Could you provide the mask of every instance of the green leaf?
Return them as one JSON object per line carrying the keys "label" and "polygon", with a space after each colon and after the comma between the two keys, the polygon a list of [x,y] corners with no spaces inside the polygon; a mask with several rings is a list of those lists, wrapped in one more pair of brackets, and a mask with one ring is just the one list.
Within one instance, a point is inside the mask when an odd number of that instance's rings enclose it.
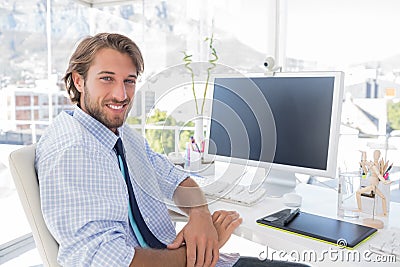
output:
{"label": "green leaf", "polygon": [[210,57],[208,61],[210,65],[207,69],[207,76],[205,86],[203,93],[203,98],[201,106],[201,111],[199,114],[199,109],[197,99],[197,97],[194,84],[194,74],[193,69],[189,66],[192,62],[192,55],[189,55],[187,52],[183,51],[184,56],[183,60],[185,64],[185,68],[188,70],[191,75],[192,85],[192,92],[194,97],[196,108],[196,114],[198,115],[203,114],[204,110],[205,102],[208,89],[209,80],[211,75],[211,71],[216,67],[216,63],[219,59],[216,50],[214,46],[214,34],[212,34],[211,37],[206,37],[203,41],[208,42],[208,46],[210,50]]}

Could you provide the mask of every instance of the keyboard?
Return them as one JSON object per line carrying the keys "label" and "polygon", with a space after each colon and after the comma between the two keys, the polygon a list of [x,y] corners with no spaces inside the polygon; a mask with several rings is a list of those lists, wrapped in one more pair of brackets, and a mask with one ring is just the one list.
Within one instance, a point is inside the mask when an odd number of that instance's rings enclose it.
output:
{"label": "keyboard", "polygon": [[391,255],[395,256],[399,261],[400,259],[400,228],[396,228],[394,227],[386,230],[382,230],[381,235],[380,235],[378,240],[374,240],[370,242],[372,242],[369,246],[370,251],[378,254],[385,255]]}
{"label": "keyboard", "polygon": [[257,203],[262,200],[266,193],[266,191],[264,188],[260,188],[253,192],[249,192],[249,186],[241,185],[233,185],[226,182],[220,181],[216,181],[206,186],[202,187],[204,193],[207,198],[246,206],[251,206]]}

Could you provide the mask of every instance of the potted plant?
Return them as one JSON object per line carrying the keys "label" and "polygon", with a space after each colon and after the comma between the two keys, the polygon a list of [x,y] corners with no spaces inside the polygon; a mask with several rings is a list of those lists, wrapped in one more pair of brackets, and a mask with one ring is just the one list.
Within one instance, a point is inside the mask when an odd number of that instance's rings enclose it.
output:
{"label": "potted plant", "polygon": [[191,87],[194,99],[195,104],[196,118],[194,119],[195,123],[195,131],[194,138],[197,143],[203,142],[204,138],[203,122],[204,108],[212,69],[216,68],[216,63],[219,59],[214,45],[214,36],[212,33],[211,37],[207,37],[204,41],[208,44],[209,54],[208,65],[206,69],[206,79],[202,93],[202,99],[200,108],[199,109],[198,97],[196,93],[195,80],[195,75],[194,71],[192,67],[192,54],[188,54],[187,52],[183,52],[184,54],[183,60],[186,68],[189,72],[191,76]]}

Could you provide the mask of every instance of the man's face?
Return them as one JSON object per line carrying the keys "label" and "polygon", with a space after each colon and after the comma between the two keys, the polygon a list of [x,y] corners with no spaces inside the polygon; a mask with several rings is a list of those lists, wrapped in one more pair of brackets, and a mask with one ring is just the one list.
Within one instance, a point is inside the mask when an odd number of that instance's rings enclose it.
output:
{"label": "man's face", "polygon": [[106,48],[98,51],[87,73],[86,81],[84,81],[82,76],[75,72],[72,74],[75,85],[81,94],[80,103],[81,109],[103,124],[112,131],[116,133],[118,127],[122,126],[132,106],[137,76],[136,68],[131,59],[127,54],[123,54],[113,49]]}

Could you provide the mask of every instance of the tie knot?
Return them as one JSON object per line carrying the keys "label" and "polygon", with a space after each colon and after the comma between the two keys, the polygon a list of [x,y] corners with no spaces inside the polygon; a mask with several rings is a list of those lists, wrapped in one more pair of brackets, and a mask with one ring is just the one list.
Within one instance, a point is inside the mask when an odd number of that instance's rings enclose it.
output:
{"label": "tie knot", "polygon": [[121,155],[121,156],[125,154],[123,152],[124,150],[121,138],[118,138],[118,139],[114,147],[116,149],[117,155]]}

